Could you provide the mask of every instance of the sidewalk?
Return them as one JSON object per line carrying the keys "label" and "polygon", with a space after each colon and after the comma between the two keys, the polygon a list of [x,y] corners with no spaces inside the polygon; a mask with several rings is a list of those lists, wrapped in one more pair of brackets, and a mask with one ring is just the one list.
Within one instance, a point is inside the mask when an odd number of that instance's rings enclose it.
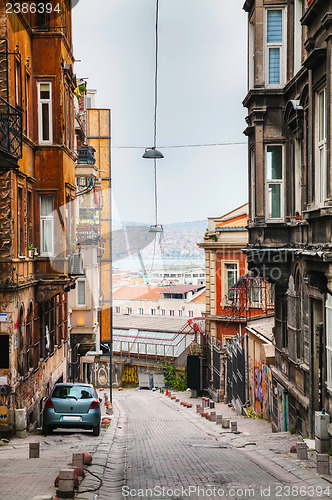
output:
{"label": "sidewalk", "polygon": [[[94,437],[90,431],[72,430],[55,431],[54,434],[46,437],[39,434],[28,434],[26,438],[13,438],[7,443],[0,442],[0,468],[1,500],[50,500],[56,493],[54,481],[61,469],[71,466],[73,453],[88,452],[94,456],[94,461],[98,459],[98,452],[101,448],[103,441],[108,434],[105,429],[101,429],[100,437]],[[40,442],[40,459],[29,459],[29,444]],[[107,414],[102,404],[102,415]]]}
{"label": "sidewalk", "polygon": [[[291,447],[299,441],[304,441],[302,436],[286,432],[272,433],[271,424],[261,419],[253,419],[240,415],[231,407],[224,403],[215,403],[215,412],[237,423],[238,434],[232,433],[230,429],[224,429],[215,423],[207,420],[196,413],[196,404],[201,404],[201,398],[190,398],[190,391],[185,392],[177,392],[171,393],[181,400],[194,404],[192,408],[186,408],[163,394],[155,393],[163,399],[166,404],[174,406],[190,418],[195,418],[199,423],[210,427],[211,431],[224,438],[240,451],[247,454],[249,459],[273,473],[279,480],[293,482],[300,481],[316,487],[329,488],[332,495],[332,476],[322,476],[316,473],[316,459],[317,453],[313,450],[308,450],[308,460],[297,460],[297,453],[290,453]],[[332,463],[330,467],[332,472]]]}

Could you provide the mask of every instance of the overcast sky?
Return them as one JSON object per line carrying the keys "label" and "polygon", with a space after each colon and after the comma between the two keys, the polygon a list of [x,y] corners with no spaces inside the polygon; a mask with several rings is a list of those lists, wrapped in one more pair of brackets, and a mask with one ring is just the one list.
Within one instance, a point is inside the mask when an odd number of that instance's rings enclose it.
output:
{"label": "overcast sky", "polygon": [[[184,146],[217,143],[242,143],[247,140],[242,133],[245,127],[242,101],[246,93],[246,15],[242,8],[243,0],[159,0],[159,57],[157,145],[166,158],[158,161],[158,223],[162,224],[206,219],[229,211],[247,201],[247,149],[245,145],[200,147],[162,148],[166,146]],[[114,217],[121,220],[149,223],[154,222],[154,188],[153,161],[141,159],[145,147],[153,145],[154,61],[155,41],[155,0],[81,0],[73,10],[74,55],[83,62],[74,64],[77,77],[88,77],[88,86],[98,90],[96,107],[112,108],[112,166]],[[136,146],[140,149],[124,149]]]}

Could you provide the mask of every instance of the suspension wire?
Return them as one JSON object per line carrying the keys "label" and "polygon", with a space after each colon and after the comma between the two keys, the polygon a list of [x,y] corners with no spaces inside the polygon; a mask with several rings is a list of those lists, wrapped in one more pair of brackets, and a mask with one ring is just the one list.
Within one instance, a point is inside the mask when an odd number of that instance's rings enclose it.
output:
{"label": "suspension wire", "polygon": [[[157,138],[157,117],[158,95],[158,46],[159,38],[158,40],[159,8],[159,0],[156,0],[156,11],[155,34],[155,70],[154,93],[154,148],[156,148]],[[158,210],[157,187],[157,163],[155,157],[154,162],[154,173],[155,195],[155,223],[157,227],[158,221]]]}

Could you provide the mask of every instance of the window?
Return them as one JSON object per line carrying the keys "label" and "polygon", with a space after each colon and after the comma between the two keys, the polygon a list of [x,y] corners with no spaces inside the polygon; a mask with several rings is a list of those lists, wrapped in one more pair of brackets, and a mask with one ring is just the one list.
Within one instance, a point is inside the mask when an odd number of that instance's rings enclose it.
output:
{"label": "window", "polygon": [[174,316],[174,310],[169,310],[169,314],[170,316]]}
{"label": "window", "polygon": [[285,13],[286,9],[266,9],[266,28],[265,37],[266,41],[265,56],[265,61],[266,81],[268,86],[280,86],[284,84],[286,79],[285,76],[285,54],[286,44],[284,40],[286,40],[285,31],[285,26],[284,18],[286,21]]}
{"label": "window", "polygon": [[52,133],[52,83],[40,82],[38,84],[38,128],[39,144],[52,144],[53,140]]}
{"label": "window", "polygon": [[21,107],[22,107],[22,86],[21,65],[21,60],[20,55],[17,55],[15,61],[15,102],[16,106]]}
{"label": "window", "polygon": [[194,314],[195,313],[191,310],[188,311],[188,316],[191,318],[193,318]]}
{"label": "window", "polygon": [[302,46],[302,27],[301,23],[302,11],[302,0],[294,0],[294,74],[295,76],[301,67],[301,62],[302,56],[301,52]]}
{"label": "window", "polygon": [[29,137],[30,135],[30,115],[29,111],[30,103],[30,76],[27,72],[26,76],[25,87],[26,100],[25,107],[26,127],[26,136]]}
{"label": "window", "polygon": [[156,309],[152,308],[150,310],[150,314],[153,315],[157,314],[156,313]]}
{"label": "window", "polygon": [[327,388],[332,392],[332,298],[330,294],[327,294],[326,307],[326,358],[327,376],[326,374],[327,379],[326,384],[327,382]]}
{"label": "window", "polygon": [[144,309],[140,307],[138,309],[138,314],[143,315],[144,313]]}
{"label": "window", "polygon": [[86,280],[84,279],[78,279],[77,282],[77,306],[80,307],[85,307],[86,305]]}
{"label": "window", "polygon": [[120,307],[116,306],[115,308],[115,312],[116,314],[120,314]]}
{"label": "window", "polygon": [[28,242],[28,246],[34,244],[33,239],[33,195],[32,191],[28,190],[27,203],[27,219],[28,229],[27,233],[28,239],[27,244]]}
{"label": "window", "polygon": [[183,311],[182,310],[178,310],[178,316],[181,317],[183,316]]}
{"label": "window", "polygon": [[318,205],[322,205],[327,195],[326,191],[327,165],[327,158],[326,151],[327,147],[326,132],[326,89],[324,89],[317,94],[316,102],[317,106],[316,121],[317,125],[316,144],[317,144],[316,151],[316,200]]}
{"label": "window", "polygon": [[9,369],[9,335],[0,335],[0,369]]}
{"label": "window", "polygon": [[166,313],[165,309],[161,309],[160,311],[160,315],[165,316],[166,314]]}
{"label": "window", "polygon": [[294,194],[295,202],[294,206],[295,210],[295,216],[296,212],[301,215],[301,189],[302,191],[301,184],[301,144],[299,140],[295,138],[294,145]]}
{"label": "window", "polygon": [[268,219],[274,219],[281,220],[283,217],[283,147],[280,145],[275,145],[273,146],[267,146],[266,151],[266,187],[267,185],[266,194],[267,216]]}
{"label": "window", "polygon": [[53,254],[54,250],[54,217],[53,212],[54,200],[52,195],[41,195],[40,198],[40,235],[41,239],[40,246],[40,253],[45,255],[46,254]]}
{"label": "window", "polygon": [[249,20],[248,33],[248,89],[252,89],[254,85],[254,67],[255,45],[255,13],[254,13]]}
{"label": "window", "polygon": [[251,217],[253,220],[256,214],[256,192],[255,171],[255,152],[252,148],[250,151],[250,209]]}
{"label": "window", "polygon": [[261,304],[262,302],[262,283],[261,279],[255,278],[250,280],[250,288],[251,286],[250,293],[250,301],[252,305],[252,303]]}
{"label": "window", "polygon": [[126,310],[126,314],[130,315],[131,313],[132,315],[132,308],[131,307],[127,307]]}
{"label": "window", "polygon": [[227,298],[231,300],[235,298],[236,298],[236,294],[235,290],[232,290],[232,287],[236,284],[238,277],[238,273],[237,264],[233,263],[235,264],[227,264],[225,265],[226,271],[226,280],[227,294]]}
{"label": "window", "polygon": [[24,213],[24,212],[23,189],[19,187],[18,190],[18,255],[20,256],[24,256],[25,254],[25,221],[26,219]]}

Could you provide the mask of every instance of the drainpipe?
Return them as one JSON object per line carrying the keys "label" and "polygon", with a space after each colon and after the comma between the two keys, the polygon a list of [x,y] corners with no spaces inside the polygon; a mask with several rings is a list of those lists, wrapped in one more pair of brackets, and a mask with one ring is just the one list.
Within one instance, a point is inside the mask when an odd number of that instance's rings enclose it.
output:
{"label": "drainpipe", "polygon": [[319,335],[319,409],[322,410],[323,404],[323,351],[323,324],[324,323],[320,322],[317,327],[316,329]]}

